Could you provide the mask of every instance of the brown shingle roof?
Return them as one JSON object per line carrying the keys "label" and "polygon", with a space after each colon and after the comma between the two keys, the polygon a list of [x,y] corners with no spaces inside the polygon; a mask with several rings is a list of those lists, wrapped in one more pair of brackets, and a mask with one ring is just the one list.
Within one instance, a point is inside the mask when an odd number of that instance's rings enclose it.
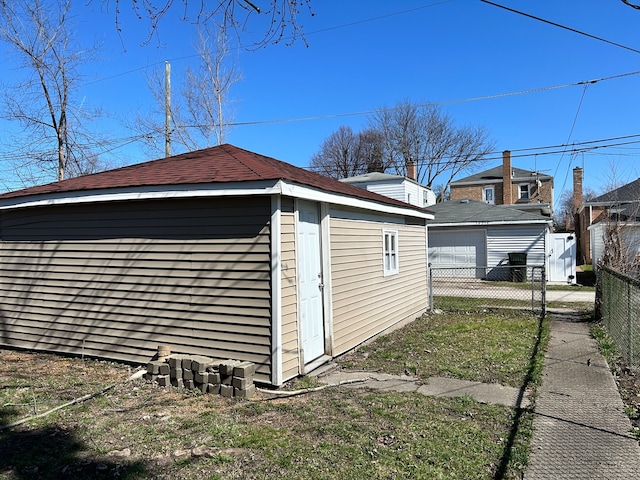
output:
{"label": "brown shingle roof", "polygon": [[107,171],[1,194],[0,199],[19,198],[41,195],[138,187],[243,182],[247,181],[284,180],[331,192],[421,211],[425,210],[339,181],[292,165],[278,160],[239,148],[229,144],[214,147]]}

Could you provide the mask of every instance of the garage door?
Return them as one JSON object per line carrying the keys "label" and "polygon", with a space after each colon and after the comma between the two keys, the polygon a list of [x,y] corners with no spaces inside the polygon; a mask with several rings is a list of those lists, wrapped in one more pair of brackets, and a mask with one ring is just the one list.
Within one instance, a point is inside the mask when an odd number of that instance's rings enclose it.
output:
{"label": "garage door", "polygon": [[476,278],[482,278],[484,275],[484,270],[476,267],[486,267],[486,234],[484,230],[467,230],[463,231],[457,231],[437,232],[429,231],[428,237],[429,243],[429,261],[434,268],[466,268],[466,270],[459,272],[461,276]]}

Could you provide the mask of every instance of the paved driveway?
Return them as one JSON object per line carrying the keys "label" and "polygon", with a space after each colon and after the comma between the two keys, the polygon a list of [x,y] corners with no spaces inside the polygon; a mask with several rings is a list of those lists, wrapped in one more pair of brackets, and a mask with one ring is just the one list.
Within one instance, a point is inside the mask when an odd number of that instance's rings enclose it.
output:
{"label": "paved driveway", "polygon": [[[462,297],[496,299],[508,299],[529,301],[533,298],[536,301],[540,301],[541,297],[540,285],[536,283],[534,291],[530,288],[515,288],[511,286],[487,282],[486,281],[471,279],[442,279],[434,280],[433,291],[433,295],[437,296]],[[595,302],[595,292],[583,290],[576,287],[575,289],[565,290],[547,290],[546,294],[547,298],[547,302],[560,302],[591,303]]]}

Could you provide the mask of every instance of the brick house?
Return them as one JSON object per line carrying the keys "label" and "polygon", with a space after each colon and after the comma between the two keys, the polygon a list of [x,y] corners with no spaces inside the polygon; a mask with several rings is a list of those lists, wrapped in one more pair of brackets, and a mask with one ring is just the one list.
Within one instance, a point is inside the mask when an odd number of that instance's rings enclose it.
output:
{"label": "brick house", "polygon": [[553,213],[553,177],[539,172],[512,167],[510,151],[506,150],[503,154],[503,165],[452,182],[450,186],[450,196],[451,200],[467,199],[477,201],[482,201],[489,204],[510,206],[525,211],[551,217]]}
{"label": "brick house", "polygon": [[[584,200],[583,191],[583,168],[575,167],[573,171],[573,192],[574,224],[578,245],[578,261],[582,263],[597,263],[602,249],[602,225],[606,224],[609,220],[623,222],[628,231],[635,230],[640,219],[640,178],[629,183],[590,200]],[[637,232],[630,237],[625,239],[630,243],[637,244],[640,236]]]}

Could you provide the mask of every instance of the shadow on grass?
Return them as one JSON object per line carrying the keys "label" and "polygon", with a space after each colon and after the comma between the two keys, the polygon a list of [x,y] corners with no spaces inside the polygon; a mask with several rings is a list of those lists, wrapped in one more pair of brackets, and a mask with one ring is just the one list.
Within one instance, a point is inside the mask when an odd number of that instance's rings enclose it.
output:
{"label": "shadow on grass", "polygon": [[536,371],[538,367],[538,355],[540,355],[545,337],[545,317],[540,316],[539,321],[536,339],[529,362],[529,366],[522,386],[518,394],[516,411],[508,439],[505,445],[499,466],[494,477],[495,480],[501,480],[505,478],[508,471],[509,464],[514,452],[515,442],[522,424],[524,415],[532,412],[532,408],[523,408],[521,407],[526,391],[535,383]]}
{"label": "shadow on grass", "polygon": [[[27,429],[22,426],[0,431],[0,476],[15,479],[91,479],[112,478],[129,479],[145,477],[149,472],[144,462],[127,460],[126,458],[98,458],[95,453],[87,447],[76,431],[53,424],[43,428],[35,429]],[[12,412],[5,408],[0,410],[0,423],[12,416]]]}

